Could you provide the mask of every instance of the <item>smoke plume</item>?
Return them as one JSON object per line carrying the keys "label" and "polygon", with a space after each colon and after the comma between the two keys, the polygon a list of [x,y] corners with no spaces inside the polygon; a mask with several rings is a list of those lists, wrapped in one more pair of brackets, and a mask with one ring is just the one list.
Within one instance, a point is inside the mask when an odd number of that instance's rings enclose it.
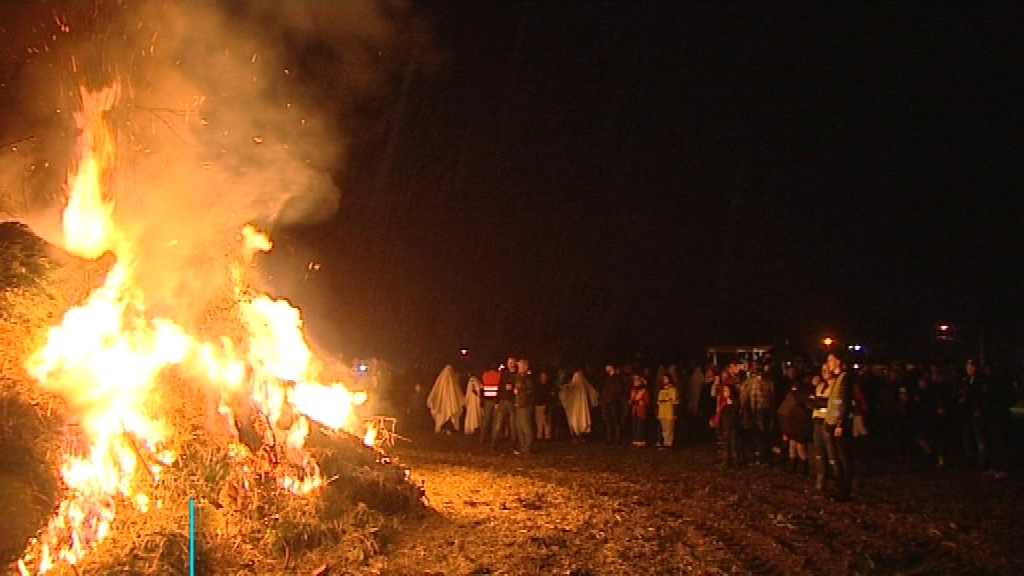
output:
{"label": "smoke plume", "polygon": [[60,213],[64,182],[74,152],[75,128],[73,118],[82,85],[93,90],[120,81],[122,98],[108,116],[117,131],[118,162],[109,175],[107,193],[115,200],[114,220],[135,247],[139,282],[151,308],[172,307],[179,322],[198,312],[228,282],[226,261],[235,253],[239,229],[250,221],[260,224],[312,222],[330,217],[338,208],[342,193],[335,184],[346,159],[347,130],[387,95],[403,62],[414,51],[424,51],[427,36],[406,4],[356,1],[332,2],[273,1],[195,2],[27,2],[13,10],[2,32],[5,44],[0,53],[0,105],[7,112],[0,121],[0,144],[13,143],[0,153],[0,211],[26,222],[47,239],[60,245]]}

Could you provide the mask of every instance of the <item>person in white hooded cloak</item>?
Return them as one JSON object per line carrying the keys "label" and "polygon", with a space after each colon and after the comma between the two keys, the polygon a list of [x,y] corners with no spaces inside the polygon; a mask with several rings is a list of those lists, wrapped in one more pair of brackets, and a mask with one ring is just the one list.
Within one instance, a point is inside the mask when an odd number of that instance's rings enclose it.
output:
{"label": "person in white hooded cloak", "polygon": [[465,397],[458,384],[454,368],[449,364],[444,367],[436,379],[427,399],[427,405],[433,417],[435,425],[435,433],[439,433],[446,422],[450,420],[457,431],[460,427],[460,417],[462,409],[465,404]]}
{"label": "person in white hooded cloak", "polygon": [[464,425],[464,433],[471,436],[480,427],[481,413],[481,395],[482,385],[480,380],[475,375],[471,375],[469,379],[465,398],[466,414]]}
{"label": "person in white hooded cloak", "polygon": [[565,409],[569,427],[573,437],[577,438],[591,431],[591,408],[597,406],[598,398],[597,392],[588,380],[582,370],[576,370],[569,384],[563,387],[558,394]]}

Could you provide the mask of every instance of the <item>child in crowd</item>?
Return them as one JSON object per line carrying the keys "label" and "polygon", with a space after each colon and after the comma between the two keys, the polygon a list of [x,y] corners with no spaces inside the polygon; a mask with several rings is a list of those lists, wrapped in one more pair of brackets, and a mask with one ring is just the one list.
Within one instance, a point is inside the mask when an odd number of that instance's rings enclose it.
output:
{"label": "child in crowd", "polygon": [[658,413],[657,415],[661,425],[662,442],[659,446],[668,447],[672,447],[674,439],[675,419],[675,413],[676,407],[679,403],[678,392],[670,374],[666,373],[661,376],[661,386],[658,392],[657,405],[658,403]]}
{"label": "child in crowd", "polygon": [[649,403],[649,393],[645,382],[641,375],[634,373],[630,395],[630,411],[632,423],[632,444],[637,447],[641,447],[646,445],[645,436],[645,426],[647,418],[647,407]]}
{"label": "child in crowd", "polygon": [[734,396],[734,391],[732,385],[723,385],[720,389],[721,398],[717,412],[711,421],[711,426],[717,428],[724,455],[723,465],[730,468],[736,468],[740,467],[739,450],[739,406]]}

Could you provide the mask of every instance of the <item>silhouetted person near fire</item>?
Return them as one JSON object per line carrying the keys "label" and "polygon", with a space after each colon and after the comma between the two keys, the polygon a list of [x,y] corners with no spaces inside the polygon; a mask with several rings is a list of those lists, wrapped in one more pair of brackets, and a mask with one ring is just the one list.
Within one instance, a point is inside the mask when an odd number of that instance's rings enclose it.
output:
{"label": "silhouetted person near fire", "polygon": [[516,438],[516,447],[519,452],[525,455],[530,453],[533,437],[533,421],[535,412],[534,399],[534,384],[527,360],[520,358],[516,366],[518,367],[513,390],[515,397],[515,422],[514,431]]}
{"label": "silhouetted person near fire", "polygon": [[515,428],[515,390],[517,370],[517,359],[511,356],[505,369],[501,374],[497,403],[492,434],[492,447],[496,448],[507,427],[511,441],[514,445],[516,439]]}
{"label": "silhouetted person near fire", "polygon": [[965,365],[966,375],[958,392],[958,402],[963,428],[963,447],[965,464],[970,465],[974,460],[980,469],[985,469],[988,464],[988,445],[985,430],[984,395],[986,385],[984,377],[979,373],[976,363],[972,360],[968,360]]}
{"label": "silhouetted person near fire", "polygon": [[539,373],[535,388],[534,400],[535,412],[536,440],[550,440],[552,437],[552,405],[555,399],[555,390],[548,370],[543,370]]}
{"label": "silhouetted person near fire", "polygon": [[623,416],[623,408],[626,403],[626,388],[621,375],[616,369],[614,365],[608,364],[606,368],[606,373],[602,381],[599,393],[599,399],[603,421],[605,426],[606,438],[607,443],[617,443],[621,441],[621,432]]}

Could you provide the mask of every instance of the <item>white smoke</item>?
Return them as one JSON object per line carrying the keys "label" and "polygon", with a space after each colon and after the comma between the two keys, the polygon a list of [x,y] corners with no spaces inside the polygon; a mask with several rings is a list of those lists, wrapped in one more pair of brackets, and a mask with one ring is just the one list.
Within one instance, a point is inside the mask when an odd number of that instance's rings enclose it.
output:
{"label": "white smoke", "polygon": [[117,130],[118,165],[112,170],[108,190],[116,201],[114,217],[137,249],[140,283],[151,307],[172,307],[179,316],[197,313],[228,282],[226,261],[243,224],[311,222],[328,218],[338,209],[341,193],[334,182],[346,159],[345,129],[355,113],[388,93],[402,60],[423,41],[423,34],[410,34],[411,11],[405,4],[346,0],[342,2],[259,1],[215,2],[98,2],[91,1],[29,4],[12,13],[4,30],[6,59],[0,69],[0,102],[10,114],[0,121],[0,144],[30,136],[16,148],[0,151],[0,210],[24,220],[49,241],[60,244],[59,223],[63,182],[73,153],[75,130],[72,118],[81,84],[96,88],[120,80],[123,96],[109,117]]}

